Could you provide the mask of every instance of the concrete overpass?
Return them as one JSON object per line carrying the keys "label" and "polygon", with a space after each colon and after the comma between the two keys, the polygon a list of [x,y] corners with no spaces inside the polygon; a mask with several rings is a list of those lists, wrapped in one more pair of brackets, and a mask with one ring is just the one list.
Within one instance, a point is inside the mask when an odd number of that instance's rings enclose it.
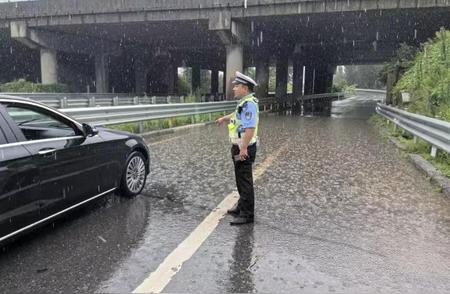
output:
{"label": "concrete overpass", "polygon": [[[26,74],[45,83],[70,82],[80,87],[94,81],[97,92],[106,92],[111,90],[141,93],[145,91],[162,94],[176,92],[177,66],[189,66],[193,68],[193,89],[200,86],[200,69],[212,70],[211,92],[218,92],[218,71],[225,71],[226,81],[231,79],[235,70],[241,70],[245,67],[255,66],[257,78],[261,85],[258,95],[264,97],[267,93],[269,66],[276,66],[277,80],[276,95],[281,98],[286,96],[288,67],[293,65],[294,79],[294,95],[325,92],[329,90],[336,65],[343,64],[379,63],[389,59],[401,42],[417,45],[433,36],[440,27],[450,27],[450,2],[446,0],[319,0],[315,1],[271,0],[186,1],[174,0],[161,1],[117,0],[42,0],[25,2],[0,4],[0,36],[2,43],[0,50],[2,64],[11,64],[3,74],[15,75]],[[302,83],[303,74],[305,78],[304,90]]]}

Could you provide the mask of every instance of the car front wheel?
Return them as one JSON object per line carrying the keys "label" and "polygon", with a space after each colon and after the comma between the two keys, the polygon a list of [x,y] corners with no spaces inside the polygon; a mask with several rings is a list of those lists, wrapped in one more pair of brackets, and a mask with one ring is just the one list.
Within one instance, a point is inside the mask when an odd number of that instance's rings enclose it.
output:
{"label": "car front wheel", "polygon": [[129,155],[122,177],[121,182],[120,190],[123,196],[132,197],[140,193],[145,185],[146,179],[147,173],[146,175],[145,159],[142,153],[135,151]]}

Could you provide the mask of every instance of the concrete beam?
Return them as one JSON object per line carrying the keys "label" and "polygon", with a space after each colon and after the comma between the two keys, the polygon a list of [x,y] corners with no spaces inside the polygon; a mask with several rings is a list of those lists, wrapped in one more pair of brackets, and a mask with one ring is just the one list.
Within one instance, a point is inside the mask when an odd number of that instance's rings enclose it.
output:
{"label": "concrete beam", "polygon": [[118,43],[91,37],[86,35],[74,35],[51,31],[40,30],[29,27],[25,21],[13,21],[10,25],[11,37],[31,48],[50,48],[54,50],[70,53],[83,54],[94,56],[100,54],[118,55],[121,51],[120,45]]}
{"label": "concrete beam", "polygon": [[250,33],[248,28],[244,24],[237,21],[231,20],[231,15],[227,14],[223,16],[221,12],[220,12],[218,17],[209,20],[209,29],[216,32],[219,37],[221,41],[225,45],[229,45],[235,43],[250,44]]}
{"label": "concrete beam", "polygon": [[307,1],[287,0],[276,2],[270,0],[250,1],[244,9],[242,1],[228,1],[224,4],[209,0],[188,1],[166,0],[157,5],[152,1],[92,0],[49,0],[45,1],[32,1],[13,3],[0,3],[0,25],[4,23],[7,19],[12,20],[24,19],[32,26],[44,26],[78,24],[86,24],[163,21],[209,19],[217,16],[219,12],[231,14],[232,18],[243,18],[267,16],[279,16],[283,15],[342,12],[405,9],[450,7],[450,2],[446,0],[376,0],[338,0],[334,1],[324,0],[311,0]]}

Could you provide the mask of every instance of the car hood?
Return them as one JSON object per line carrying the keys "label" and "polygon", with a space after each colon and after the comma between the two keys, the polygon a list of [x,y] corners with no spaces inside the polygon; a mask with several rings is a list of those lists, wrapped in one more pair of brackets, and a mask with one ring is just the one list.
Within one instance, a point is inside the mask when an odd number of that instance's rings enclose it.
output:
{"label": "car hood", "polygon": [[99,132],[100,137],[109,138],[113,136],[117,136],[124,139],[135,139],[140,142],[144,143],[144,142],[143,138],[139,135],[123,131],[109,129],[104,127],[96,127],[96,128]]}

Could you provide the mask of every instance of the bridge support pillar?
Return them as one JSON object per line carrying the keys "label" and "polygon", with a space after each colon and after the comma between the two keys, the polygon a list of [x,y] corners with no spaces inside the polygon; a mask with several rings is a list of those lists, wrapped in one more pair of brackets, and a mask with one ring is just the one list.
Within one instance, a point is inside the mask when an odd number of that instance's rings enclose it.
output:
{"label": "bridge support pillar", "polygon": [[276,91],[275,95],[278,100],[281,101],[286,101],[287,92],[288,70],[288,60],[287,56],[280,56],[277,58],[276,65]]}
{"label": "bridge support pillar", "polygon": [[109,59],[107,55],[105,54],[95,55],[95,62],[96,84],[96,92],[99,93],[107,93],[109,89]]}
{"label": "bridge support pillar", "polygon": [[198,65],[193,65],[192,68],[192,89],[193,93],[195,93],[200,90],[201,84],[201,67]]}
{"label": "bridge support pillar", "polygon": [[336,66],[326,65],[321,65],[317,67],[316,66],[315,90],[315,94],[328,93],[330,93],[332,89],[332,85],[333,77],[335,70]]}
{"label": "bridge support pillar", "polygon": [[29,27],[25,21],[11,21],[10,26],[11,38],[15,39],[31,49],[40,49],[41,65],[41,79],[43,84],[54,84],[58,82],[58,73],[57,52],[65,52],[71,54],[84,54],[92,56],[96,56],[96,84],[101,84],[100,91],[108,87],[107,70],[106,54],[113,55],[117,55],[122,50],[119,44],[117,43],[86,36],[67,35],[63,33],[58,33],[42,30],[38,30]]}
{"label": "bridge support pillar", "polygon": [[58,82],[58,73],[57,54],[56,50],[54,50],[46,48],[41,48],[40,50],[41,72],[41,80],[42,84],[57,84]]}
{"label": "bridge support pillar", "polygon": [[309,95],[314,94],[314,88],[315,70],[313,65],[309,64],[305,66],[305,78],[304,93],[305,95]]}
{"label": "bridge support pillar", "polygon": [[332,92],[333,80],[334,75],[336,71],[337,66],[332,66],[327,74],[326,83],[326,93],[330,93]]}
{"label": "bridge support pillar", "polygon": [[138,95],[143,95],[147,90],[147,70],[144,62],[141,58],[137,58],[135,61],[134,65],[135,77],[135,93]]}
{"label": "bridge support pillar", "polygon": [[177,93],[178,75],[178,68],[175,62],[171,62],[171,63],[168,68],[168,94],[170,95],[174,95]]}
{"label": "bridge support pillar", "polygon": [[325,82],[326,70],[325,70],[323,65],[321,65],[314,68],[316,69],[315,74],[315,81],[314,94],[319,94],[324,93]]}
{"label": "bridge support pillar", "polygon": [[294,56],[293,65],[293,94],[294,98],[298,98],[302,96],[303,88],[303,65],[302,60],[298,57]]}
{"label": "bridge support pillar", "polygon": [[227,45],[226,50],[227,55],[226,58],[226,80],[227,84],[226,89],[226,94],[227,100],[234,100],[234,94],[232,90],[233,86],[232,81],[234,80],[236,71],[243,72],[243,46],[240,44],[230,44],[232,45]]}
{"label": "bridge support pillar", "polygon": [[256,89],[256,96],[259,98],[263,98],[268,97],[269,72],[269,65],[268,61],[264,57],[260,57],[257,61],[256,66],[256,81],[258,85]]}
{"label": "bridge support pillar", "polygon": [[250,40],[248,28],[242,23],[232,20],[230,11],[224,11],[226,10],[218,12],[214,17],[209,18],[209,29],[216,32],[221,41],[226,46],[226,66],[225,75],[226,77],[225,84],[226,89],[225,93],[228,100],[234,99],[234,96],[231,83],[235,76],[236,71],[243,72],[243,49],[244,43]]}
{"label": "bridge support pillar", "polygon": [[301,112],[301,107],[302,103],[296,99],[300,99],[302,97],[303,89],[303,63],[300,57],[295,55],[294,54],[293,65],[293,85],[292,102],[292,106],[291,108],[293,113],[298,114],[302,113]]}
{"label": "bridge support pillar", "polygon": [[219,86],[219,73],[217,69],[213,69],[212,71],[211,69],[211,94],[216,95],[218,94]]}

